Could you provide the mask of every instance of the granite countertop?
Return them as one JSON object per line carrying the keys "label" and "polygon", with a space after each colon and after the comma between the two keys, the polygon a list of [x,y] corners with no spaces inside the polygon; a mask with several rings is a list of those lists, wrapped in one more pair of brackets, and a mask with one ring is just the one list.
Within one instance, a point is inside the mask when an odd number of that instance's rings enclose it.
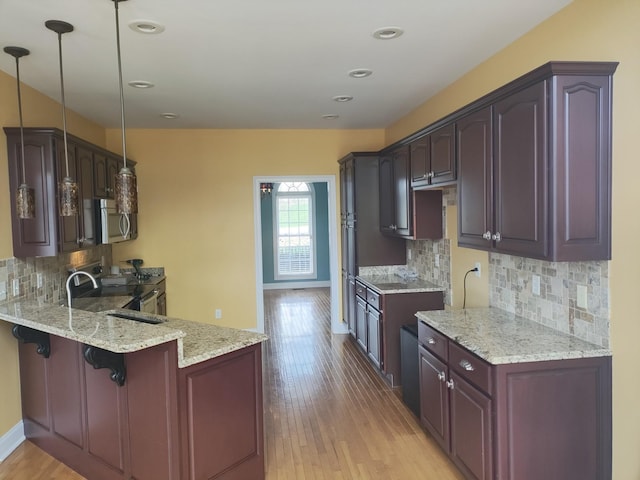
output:
{"label": "granite countertop", "polygon": [[372,289],[381,294],[415,293],[439,291],[443,291],[444,288],[425,280],[414,277],[410,277],[406,278],[401,276],[400,275],[361,275],[356,278]]}
{"label": "granite countertop", "polygon": [[610,350],[547,327],[543,325],[496,308],[476,308],[460,310],[424,311],[416,313],[417,318],[469,350],[493,365],[502,364],[607,356],[612,355]]}
{"label": "granite countertop", "polygon": [[[117,353],[129,353],[176,340],[178,344],[178,366],[182,368],[267,340],[267,336],[259,333],[195,322],[158,315],[144,315],[160,320],[161,324],[151,324],[115,317],[108,313],[118,313],[120,308],[131,300],[129,296],[74,299],[74,308],[21,299],[0,304],[0,319]],[[124,313],[134,315],[140,312],[128,310],[120,310]]]}

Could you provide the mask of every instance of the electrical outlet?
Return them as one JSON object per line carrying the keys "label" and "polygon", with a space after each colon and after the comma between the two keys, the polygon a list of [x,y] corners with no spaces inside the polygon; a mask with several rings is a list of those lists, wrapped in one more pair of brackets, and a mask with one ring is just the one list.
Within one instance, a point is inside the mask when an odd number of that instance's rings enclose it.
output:
{"label": "electrical outlet", "polygon": [[43,277],[42,273],[37,273],[36,280],[38,290],[39,289],[43,287]]}
{"label": "electrical outlet", "polygon": [[216,309],[215,312],[215,318],[217,319],[221,319],[222,317],[222,310],[220,309]]}
{"label": "electrical outlet", "polygon": [[583,285],[578,285],[577,288],[577,307],[580,308],[587,309],[587,286]]}
{"label": "electrical outlet", "polygon": [[19,279],[14,279],[13,282],[13,296],[17,296],[16,297],[20,295],[20,288]]}
{"label": "electrical outlet", "polygon": [[532,293],[539,296],[540,294],[540,276],[538,275],[533,275],[532,280]]}
{"label": "electrical outlet", "polygon": [[475,272],[475,276],[479,278],[481,277],[481,263],[477,262],[475,264],[476,271]]}
{"label": "electrical outlet", "polygon": [[436,254],[435,257],[435,267],[439,267],[440,265],[440,261],[439,254]]}
{"label": "electrical outlet", "polygon": [[0,301],[2,301],[6,300],[7,296],[6,287],[6,283],[7,282],[3,281],[1,282],[0,283]]}
{"label": "electrical outlet", "polygon": [[412,252],[411,248],[408,248],[407,251],[407,260],[411,260],[412,258]]}

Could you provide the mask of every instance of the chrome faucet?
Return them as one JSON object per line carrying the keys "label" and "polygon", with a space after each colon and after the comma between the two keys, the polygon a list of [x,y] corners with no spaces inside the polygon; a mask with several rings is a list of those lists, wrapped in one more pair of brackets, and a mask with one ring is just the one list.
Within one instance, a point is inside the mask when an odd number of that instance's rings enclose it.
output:
{"label": "chrome faucet", "polygon": [[67,301],[67,305],[70,309],[71,305],[71,296],[70,283],[73,278],[77,276],[82,274],[87,276],[91,279],[94,288],[99,288],[96,279],[92,275],[87,272],[81,271],[76,271],[69,275],[66,282]]}

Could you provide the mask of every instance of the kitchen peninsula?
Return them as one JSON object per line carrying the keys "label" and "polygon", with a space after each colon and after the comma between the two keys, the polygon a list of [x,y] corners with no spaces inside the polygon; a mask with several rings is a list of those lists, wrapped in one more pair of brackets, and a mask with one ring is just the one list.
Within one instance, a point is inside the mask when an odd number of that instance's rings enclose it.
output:
{"label": "kitchen peninsula", "polygon": [[0,319],[14,324],[14,335],[22,340],[19,346],[23,417],[26,438],[89,479],[194,479],[199,478],[264,479],[261,344],[267,337],[261,334],[155,315],[144,315],[145,319],[161,322],[152,324],[121,318],[115,315],[137,316],[138,312],[118,309],[130,301],[129,297],[74,299],[74,308],[22,299],[0,304]]}

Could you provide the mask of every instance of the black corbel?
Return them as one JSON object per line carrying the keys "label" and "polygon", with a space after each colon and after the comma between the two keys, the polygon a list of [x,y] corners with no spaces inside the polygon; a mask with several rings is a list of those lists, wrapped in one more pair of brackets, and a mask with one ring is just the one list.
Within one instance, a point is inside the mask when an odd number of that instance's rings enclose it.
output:
{"label": "black corbel", "polygon": [[24,343],[34,343],[37,345],[36,352],[45,358],[49,358],[50,354],[50,339],[48,333],[43,332],[20,325],[14,324],[12,331],[13,336]]}
{"label": "black corbel", "polygon": [[122,386],[124,385],[126,377],[126,371],[124,359],[124,355],[121,353],[115,353],[92,346],[84,345],[83,351],[83,355],[86,361],[96,369],[107,368],[111,371],[110,377],[117,385]]}

